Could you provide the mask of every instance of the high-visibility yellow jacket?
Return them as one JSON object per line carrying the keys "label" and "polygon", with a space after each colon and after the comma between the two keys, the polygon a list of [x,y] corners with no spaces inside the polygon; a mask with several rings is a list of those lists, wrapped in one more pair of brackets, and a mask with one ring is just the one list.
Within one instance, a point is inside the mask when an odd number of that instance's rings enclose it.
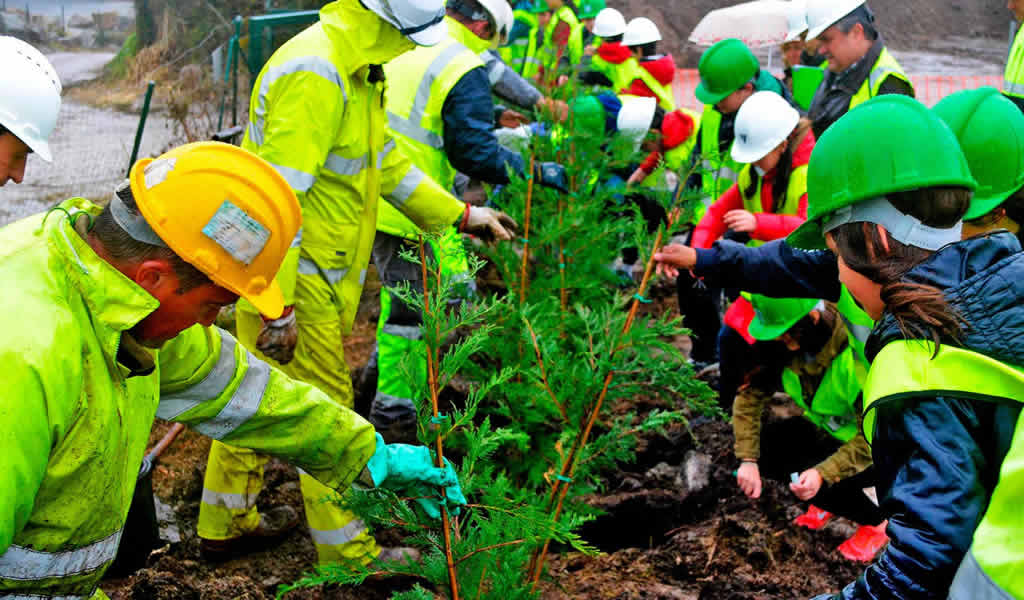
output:
{"label": "high-visibility yellow jacket", "polygon": [[[443,136],[444,132],[443,107],[450,91],[468,71],[485,66],[479,55],[489,47],[490,42],[480,38],[456,20],[446,17],[449,35],[437,45],[430,47],[421,47],[397,57],[386,65],[385,72],[389,81],[403,83],[390,88],[386,102],[389,130],[400,152],[408,156],[412,163],[446,190],[452,189],[456,173],[445,152]],[[410,220],[391,205],[382,203],[377,218],[377,230],[394,235],[407,237],[417,234],[419,230]]]}
{"label": "high-visibility yellow jacket", "polygon": [[1024,98],[1024,32],[1024,27],[1020,27],[1015,36],[1007,62],[1004,74],[1004,82],[1003,93],[1014,98]]}
{"label": "high-visibility yellow jacket", "polygon": [[[287,303],[293,302],[297,274],[320,276],[331,286],[333,300],[321,305],[296,307],[299,318],[336,318],[340,312],[344,332],[351,329],[365,277],[375,232],[378,197],[384,198],[423,229],[435,231],[457,222],[466,207],[413,165],[405,154],[397,149],[386,127],[383,81],[374,81],[372,65],[380,65],[414,47],[394,28],[353,0],[337,0],[322,8],[319,21],[287,42],[273,54],[256,80],[250,105],[250,123],[243,145],[274,165],[292,185],[302,206],[303,227],[278,275]],[[240,310],[255,310],[246,303],[240,303]]]}
{"label": "high-visibility yellow jacket", "polygon": [[[143,349],[126,333],[159,306],[154,298],[98,256],[83,238],[85,218],[78,219],[79,229],[56,210],[46,218],[39,214],[0,229],[0,286],[18,292],[0,296],[0,313],[6,321],[0,341],[0,359],[6,367],[0,403],[0,436],[3,452],[0,486],[0,597],[104,598],[96,589],[101,576],[116,554],[154,416],[183,422],[202,433],[231,444],[275,454],[298,465],[327,485],[345,489],[360,473],[376,448],[373,427],[310,385],[294,381],[252,356],[225,331],[194,325],[158,350]],[[61,204],[69,212],[98,214],[99,208],[79,198]]]}

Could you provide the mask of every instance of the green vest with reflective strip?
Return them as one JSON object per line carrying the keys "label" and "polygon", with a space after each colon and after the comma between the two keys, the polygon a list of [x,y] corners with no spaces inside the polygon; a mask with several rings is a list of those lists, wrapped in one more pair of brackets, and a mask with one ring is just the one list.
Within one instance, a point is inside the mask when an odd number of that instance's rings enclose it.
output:
{"label": "green vest with reflective strip", "polygon": [[723,152],[719,152],[719,132],[723,115],[712,106],[705,104],[700,123],[701,141],[699,166],[702,185],[702,204],[698,206],[695,212],[695,219],[699,221],[708,207],[735,183],[743,165],[732,159],[731,154],[731,146]]}
{"label": "green vest with reflective strip", "polygon": [[859,359],[851,346],[847,346],[833,361],[827,370],[809,403],[804,397],[802,384],[799,375],[789,368],[784,370],[782,376],[783,389],[804,412],[803,416],[820,428],[844,443],[856,436],[859,431],[856,406],[856,402],[868,373],[867,362]]}
{"label": "green vest with reflective strip", "polygon": [[583,22],[578,22],[572,29],[569,36],[567,49],[569,60],[571,65],[576,65],[580,64],[584,55],[584,49],[583,36],[585,29]]}
{"label": "green vest with reflective strip", "polygon": [[867,79],[863,83],[857,92],[852,97],[848,108],[852,109],[878,95],[881,85],[888,77],[893,76],[905,82],[913,89],[913,85],[901,66],[886,48],[883,48]]}
{"label": "green vest with reflective strip", "polygon": [[836,305],[840,315],[844,322],[850,335],[850,345],[861,359],[867,364],[865,349],[866,343],[874,326],[874,322],[871,318],[857,303],[845,286],[841,286],[841,292],[840,297]]}
{"label": "green vest with reflective strip", "polygon": [[645,83],[650,90],[654,93],[658,100],[658,105],[667,112],[673,111],[676,107],[674,95],[671,85],[663,85],[646,69],[637,62],[636,77]]}
{"label": "green vest with reflective strip", "polygon": [[[800,199],[807,192],[807,165],[800,165],[792,171],[785,196],[779,209],[773,214],[790,215],[797,215]],[[763,177],[751,196],[746,193],[752,182],[753,164],[746,164],[741,170],[737,180],[737,184],[745,210],[754,214],[765,213],[761,201],[761,187],[763,183]],[[764,244],[764,241],[752,239],[747,245],[756,247]]]}
{"label": "green vest with reflective strip", "polygon": [[[961,398],[1000,402],[1008,400],[1024,402],[1024,369],[1006,364],[976,352],[943,344],[933,359],[934,345],[930,342],[917,340],[890,342],[876,356],[864,387],[864,432],[870,442],[874,432],[875,408],[879,403],[907,396],[919,395],[922,391]],[[1020,543],[1024,535],[1024,514],[1019,506],[1024,495],[1024,412],[1021,412],[1010,448],[1001,465],[999,479],[990,499],[988,508],[975,532],[969,556],[976,562],[972,566],[967,558],[956,580],[964,576],[964,569],[976,565],[986,576],[975,580],[984,583],[959,595],[955,581],[950,596],[954,598],[1024,598],[1024,546]],[[999,591],[988,588],[989,583],[999,587]]]}
{"label": "green vest with reflective strip", "polygon": [[[386,99],[389,126],[397,146],[422,171],[447,190],[452,191],[456,170],[448,160],[443,141],[443,106],[450,91],[465,74],[475,68],[484,66],[479,54],[488,48],[489,42],[481,39],[455,20],[446,17],[450,35],[434,46],[420,46],[388,62],[384,67],[387,80],[391,82]],[[408,237],[417,235],[420,231],[409,219],[388,203],[380,203],[377,219],[377,230],[394,235]]]}
{"label": "green vest with reflective strip", "polygon": [[570,26],[570,32],[580,24],[573,10],[568,5],[564,5],[556,11],[555,11],[544,31],[543,42],[540,52],[541,62],[547,72],[546,77],[550,77],[552,73],[557,69],[557,65],[559,54],[559,49],[555,44],[554,39],[554,34],[559,24],[564,21]]}
{"label": "green vest with reflective strip", "polygon": [[500,48],[499,53],[505,63],[511,67],[523,77],[528,78],[534,77],[539,71],[540,61],[537,55],[537,45],[539,30],[537,16],[527,11],[518,10],[514,11],[516,21],[528,24],[528,32],[526,36],[520,37],[512,41],[507,45]]}
{"label": "green vest with reflective strip", "polygon": [[1024,27],[1020,27],[1016,35],[1008,59],[1004,74],[1004,82],[1003,93],[1009,96],[1020,98],[1024,98],[1024,35],[1022,35]]}
{"label": "green vest with reflective strip", "polygon": [[630,57],[621,63],[617,64],[608,62],[596,54],[592,57],[591,64],[592,68],[604,74],[612,83],[613,92],[617,94],[621,93],[630,86],[631,82],[640,76],[637,71],[640,69],[639,65],[635,57]]}

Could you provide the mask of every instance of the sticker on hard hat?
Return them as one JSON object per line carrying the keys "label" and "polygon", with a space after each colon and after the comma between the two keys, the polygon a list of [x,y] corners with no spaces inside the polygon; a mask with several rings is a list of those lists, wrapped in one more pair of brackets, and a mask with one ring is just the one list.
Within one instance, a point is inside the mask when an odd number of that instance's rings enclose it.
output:
{"label": "sticker on hard hat", "polygon": [[169,173],[174,170],[176,161],[174,158],[165,158],[156,160],[147,165],[144,171],[144,179],[147,190],[165,181]]}
{"label": "sticker on hard hat", "polygon": [[249,265],[262,251],[270,237],[270,231],[259,222],[251,217],[240,208],[229,200],[225,200],[210,220],[202,230],[203,234],[210,238],[235,259],[244,264]]}

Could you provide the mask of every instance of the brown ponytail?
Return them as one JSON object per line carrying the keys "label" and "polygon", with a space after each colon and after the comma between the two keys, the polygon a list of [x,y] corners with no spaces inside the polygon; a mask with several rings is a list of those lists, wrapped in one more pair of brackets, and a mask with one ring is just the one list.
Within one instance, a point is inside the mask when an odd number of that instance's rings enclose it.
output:
{"label": "brown ponytail", "polygon": [[[876,226],[869,223],[857,222],[843,225],[831,232],[840,255],[848,267],[882,286],[880,296],[905,337],[931,339],[938,349],[942,339],[960,340],[967,323],[947,302],[942,290],[932,286],[902,281],[902,277],[912,268],[931,256],[934,252],[901,243],[888,236],[888,253]],[[962,218],[969,206],[970,192],[962,188],[941,187],[888,194],[887,198],[900,211],[918,218],[925,225],[940,228],[952,227]]]}

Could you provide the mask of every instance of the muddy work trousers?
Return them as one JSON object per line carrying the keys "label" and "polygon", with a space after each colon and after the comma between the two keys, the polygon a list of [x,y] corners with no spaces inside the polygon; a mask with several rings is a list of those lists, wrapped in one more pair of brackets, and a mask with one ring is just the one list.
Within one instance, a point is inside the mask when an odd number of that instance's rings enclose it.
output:
{"label": "muddy work trousers", "polygon": [[[259,314],[239,310],[237,314],[238,340],[252,353],[295,379],[315,385],[335,401],[351,409],[353,402],[353,389],[343,352],[341,321],[331,302],[331,289],[320,277],[300,275],[296,287],[296,311],[298,338],[294,359],[284,366],[255,350],[255,341],[262,326]],[[263,467],[270,457],[249,450],[236,448],[214,441],[208,461],[198,523],[199,537],[214,540],[229,539],[253,530],[260,522],[255,500],[263,486]],[[300,470],[300,482],[308,525],[321,564],[353,561],[365,564],[376,558],[380,549],[362,521],[353,513],[340,507],[341,496]]]}

